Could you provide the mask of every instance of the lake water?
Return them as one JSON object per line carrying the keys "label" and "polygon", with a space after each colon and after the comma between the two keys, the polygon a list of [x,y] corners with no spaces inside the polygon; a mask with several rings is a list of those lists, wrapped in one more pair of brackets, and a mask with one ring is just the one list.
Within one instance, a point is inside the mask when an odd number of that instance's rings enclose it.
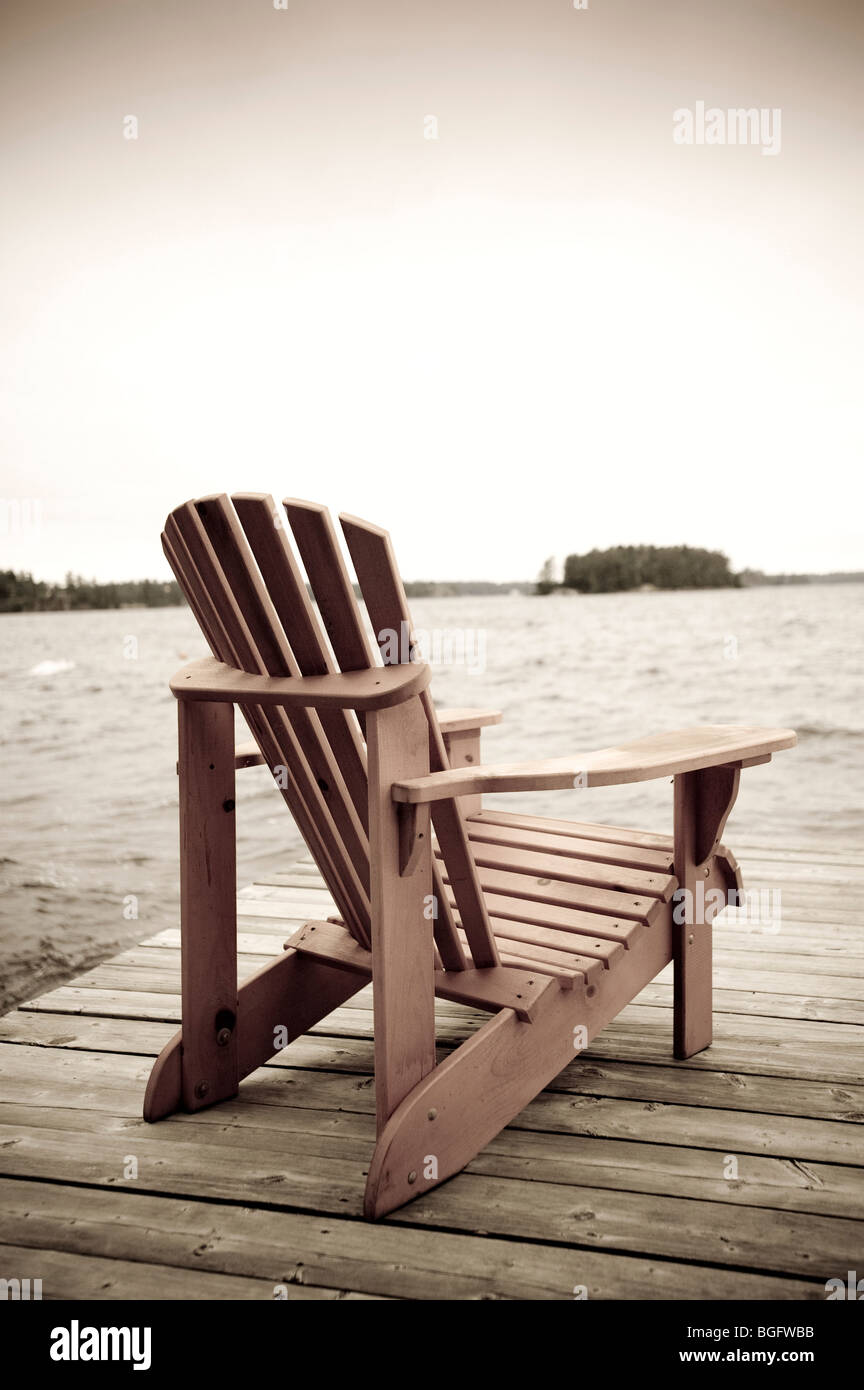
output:
{"label": "lake water", "polygon": [[[560,756],[698,722],[764,724],[797,727],[800,747],[746,773],[725,837],[729,845],[863,846],[864,727],[862,618],[864,586],[851,584],[623,595],[425,599],[412,603],[415,625],[428,632],[429,657],[437,657],[432,688],[437,704],[500,708],[506,722],[484,734],[485,761]],[[207,653],[191,614],[179,609],[0,616],[4,839],[0,869],[0,1011],[131,943],[178,921],[176,711],[166,682],[177,667]],[[266,768],[238,772],[239,882],[251,881],[262,869],[285,869],[303,845]],[[668,780],[627,787],[489,798],[509,809],[671,830],[671,787]]]}

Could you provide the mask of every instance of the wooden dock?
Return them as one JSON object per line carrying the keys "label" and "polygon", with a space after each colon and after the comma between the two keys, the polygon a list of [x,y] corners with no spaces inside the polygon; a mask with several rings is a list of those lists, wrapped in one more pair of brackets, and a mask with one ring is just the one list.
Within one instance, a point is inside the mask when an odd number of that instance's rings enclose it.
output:
{"label": "wooden dock", "polygon": [[[2,1106],[0,1145],[0,1277],[42,1278],[44,1298],[116,1299],[571,1298],[584,1287],[590,1299],[826,1299],[825,1280],[864,1270],[864,938],[864,854],[854,850],[798,851],[741,847],[730,838],[750,889],[782,890],[782,923],[777,934],[724,912],[716,926],[715,1044],[684,1063],[672,1061],[672,973],[651,985],[460,1175],[374,1226],[361,1220],[365,1170],[372,1152],[374,1125],[370,992],[365,990],[242,1084],[240,1098],[194,1116],[177,1115],[152,1127],[139,1118],[151,1061],[179,1024],[179,931],[172,927],[0,1019]],[[252,973],[304,921],[334,911],[315,868],[306,861],[240,892],[240,975]],[[439,1046],[451,1048],[485,1016],[439,1001]]]}

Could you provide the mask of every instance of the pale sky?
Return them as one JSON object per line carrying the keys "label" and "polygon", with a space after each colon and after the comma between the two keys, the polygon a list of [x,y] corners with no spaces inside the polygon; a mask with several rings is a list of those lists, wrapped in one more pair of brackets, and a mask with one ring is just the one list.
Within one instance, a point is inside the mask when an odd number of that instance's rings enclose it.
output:
{"label": "pale sky", "polygon": [[[266,490],[318,500],[389,528],[406,578],[534,578],[546,556],[622,543],[692,544],[725,550],[735,567],[809,571],[864,568],[861,528],[864,425],[862,394],[863,5],[853,0],[594,0],[582,11],[561,0],[286,0],[232,0],[15,0],[2,6],[0,298],[1,564],[58,580],[68,568],[101,579],[169,575],[158,541],[165,513],[188,497],[220,490]],[[773,157],[752,146],[675,145],[673,111],[705,105],[781,109],[782,147]],[[137,117],[138,139],[123,138],[128,115]]]}

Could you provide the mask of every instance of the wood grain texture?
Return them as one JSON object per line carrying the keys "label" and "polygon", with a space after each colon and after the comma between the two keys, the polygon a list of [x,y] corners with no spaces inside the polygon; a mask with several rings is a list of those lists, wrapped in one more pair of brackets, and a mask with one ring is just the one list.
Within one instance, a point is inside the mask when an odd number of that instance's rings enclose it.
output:
{"label": "wood grain texture", "polygon": [[443,735],[461,732],[475,732],[502,722],[503,714],[499,711],[466,707],[455,707],[453,708],[437,708],[436,712],[439,726]]}
{"label": "wood grain texture", "polygon": [[429,908],[432,901],[432,851],[429,837],[410,875],[400,873],[400,828],[397,808],[389,793],[394,779],[404,768],[429,768],[428,724],[419,699],[392,709],[369,713],[366,727],[369,763],[369,813],[372,921],[372,963],[374,983],[376,1090],[379,1127],[383,1126],[404,1097],[435,1067],[433,916]]}
{"label": "wood grain texture", "polygon": [[[355,517],[341,515],[340,521],[377,640],[385,645],[388,635],[397,637],[400,659],[405,649],[411,663],[418,658],[413,637],[413,626],[402,581],[388,534],[380,528]],[[500,962],[459,805],[452,799],[437,802],[433,812],[436,835],[449,870],[449,878],[458,904],[461,924],[469,943],[473,964],[477,967],[495,966]],[[433,702],[427,688],[420,697],[428,722],[431,767],[434,772],[449,769],[449,759]],[[452,926],[447,905],[439,902],[438,907],[441,917],[439,948],[447,964],[446,952],[461,949]]]}
{"label": "wood grain texture", "polygon": [[[284,506],[337,663],[344,673],[376,666],[376,653],[362,623],[345,562],[329,512],[321,505],[285,498]],[[438,866],[433,864],[433,887],[438,910],[433,929],[439,956],[447,970],[463,970],[467,963],[443,888]]]}
{"label": "wood grain texture", "polygon": [[[144,1115],[150,1119],[235,1097],[236,1086],[309,1028],[351,1035],[371,1013],[374,1025],[376,1139],[363,1196],[363,1215],[377,1220],[463,1171],[641,992],[649,1008],[671,1008],[675,1056],[688,1061],[709,1046],[712,1025],[711,920],[695,890],[741,888],[741,870],[719,839],[744,769],[795,743],[792,730],[709,724],[542,763],[483,766],[479,755],[483,711],[456,711],[445,734],[432,701],[389,536],[380,528],[344,515],[341,522],[384,667],[378,665],[326,510],[292,501],[286,506],[320,610],[317,615],[272,499],[265,494],[219,494],[181,505],[166,522],[164,546],[214,656],[179,673],[171,685],[181,708],[180,762],[185,888],[181,930],[182,1030],[162,1048],[148,1086]],[[236,883],[227,890],[207,855],[234,857],[204,772],[231,780],[221,810],[234,813],[233,776],[250,754],[235,751],[228,730],[235,704],[243,711],[263,760],[269,764],[332,896],[333,916],[305,922],[277,956],[237,983],[255,953],[236,955]],[[673,841],[610,829],[482,819],[482,792],[609,785],[668,776],[675,780]],[[167,1022],[176,1007],[169,946],[150,941],[146,960],[119,959],[31,1005],[71,1011],[79,1001]],[[329,1134],[312,1142],[296,1133],[292,1179],[301,1191],[316,1179],[306,1157],[334,1159],[334,1188],[357,1144]],[[864,1001],[826,992],[818,1018],[855,1025],[864,1021]],[[787,991],[774,994],[771,1017],[814,1017],[809,1001]],[[469,1038],[458,1038],[459,1008],[493,1013]],[[728,988],[717,1010],[753,1012],[752,997]],[[205,929],[217,890],[223,900],[212,954]],[[548,1145],[543,1180],[551,1190],[560,1172],[554,1144]],[[266,895],[246,910],[253,921],[276,921]],[[454,1050],[438,1062],[435,1030]],[[298,872],[295,891],[316,894]],[[63,1114],[49,1117],[61,1132],[68,1127]]]}
{"label": "wood grain texture", "polygon": [[419,802],[476,794],[609,786],[667,777],[701,768],[730,764],[795,746],[796,736],[793,730],[739,726],[705,725],[638,739],[619,746],[561,758],[514,764],[489,764],[446,772],[435,772],[422,779],[403,779],[393,788],[396,800]]}
{"label": "wood grain texture", "polygon": [[191,1111],[236,1093],[239,1080],[236,1026],[237,1008],[236,921],[236,854],[232,708],[211,704],[194,706],[178,705],[180,786],[180,862],[183,1022],[181,1088],[184,1107]]}
{"label": "wood grain texture", "polygon": [[[864,981],[859,852],[745,849],[740,853],[754,889],[781,871],[783,928],[775,937],[731,930],[727,911],[714,924],[718,965],[714,997],[751,998],[761,1014],[716,1010],[713,1046],[683,1062],[671,1060],[671,986],[661,984],[665,1002],[645,1003],[646,990],[578,1053],[457,1178],[411,1202],[393,1219],[371,1226],[357,1221],[375,1135],[371,996],[366,987],[249,1078],[233,1101],[151,1128],[136,1121],[146,1074],[179,1018],[180,952],[176,925],[116,958],[112,990],[87,986],[103,966],[0,1019],[0,1171],[4,1176],[0,1244],[19,1271],[46,1251],[45,1269],[63,1297],[244,1298],[288,1279],[291,1295],[326,1290],[374,1297],[571,1299],[574,1284],[586,1284],[590,1298],[825,1299],[825,1280],[855,1263],[864,1233],[862,1026],[779,1016],[784,974],[795,989],[810,971],[813,997],[819,999],[819,970],[859,997]],[[249,979],[299,926],[291,913],[332,912],[332,899],[308,862],[240,892],[239,921],[258,924],[240,937],[239,979]],[[440,1058],[474,1035],[485,1016],[446,1001],[437,1005]],[[828,908],[808,923],[811,868]],[[860,926],[831,923],[831,898],[844,901]],[[138,1154],[140,1177],[123,1183],[123,1159]],[[164,974],[166,994],[141,992]],[[737,1158],[738,1179],[727,1177],[729,1155]],[[254,907],[268,908],[268,917],[243,916]]]}
{"label": "wood grain texture", "polygon": [[171,679],[170,688],[180,701],[222,701],[232,703],[254,703],[262,706],[275,705],[288,709],[345,710],[369,710],[390,707],[412,697],[429,683],[430,670],[423,662],[407,667],[386,667],[334,675],[281,678],[276,676],[252,675],[220,662],[205,658],[186,666]]}

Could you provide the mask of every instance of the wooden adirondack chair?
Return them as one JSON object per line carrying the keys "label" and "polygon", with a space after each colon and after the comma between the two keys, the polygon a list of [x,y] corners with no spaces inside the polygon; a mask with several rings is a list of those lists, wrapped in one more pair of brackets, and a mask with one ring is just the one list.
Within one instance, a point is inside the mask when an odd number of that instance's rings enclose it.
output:
{"label": "wooden adirondack chair", "polygon": [[[737,863],[719,839],[738,790],[739,772],[796,743],[791,730],[725,726],[690,728],[575,757],[501,766],[480,764],[480,729],[501,719],[493,711],[436,711],[429,694],[429,666],[418,660],[383,667],[369,638],[327,510],[289,499],[284,506],[318,608],[312,605],[279,510],[268,495],[239,494],[187,502],[169,515],[163,538],[164,550],[214,655],[183,668],[170,683],[178,702],[181,854],[182,1028],[160,1054],[148,1083],[144,1114],[152,1122],[180,1109],[195,1111],[235,1095],[243,1078],[373,980],[377,1138],[366,1185],[366,1215],[375,1219],[458,1172],[669,962],[674,960],[674,1051],[684,1059],[711,1041],[711,909],[683,915],[678,890],[715,889],[711,902],[742,886]],[[268,764],[338,907],[339,919],[306,923],[277,958],[238,988],[236,958],[235,767]],[[580,788],[659,778],[674,778],[674,836],[481,809],[481,793]],[[354,518],[340,518],[372,627],[378,636],[411,631],[406,599],[386,532]],[[488,1010],[490,1019],[436,1065],[434,996]],[[234,750],[234,705],[241,709],[256,743]]]}

